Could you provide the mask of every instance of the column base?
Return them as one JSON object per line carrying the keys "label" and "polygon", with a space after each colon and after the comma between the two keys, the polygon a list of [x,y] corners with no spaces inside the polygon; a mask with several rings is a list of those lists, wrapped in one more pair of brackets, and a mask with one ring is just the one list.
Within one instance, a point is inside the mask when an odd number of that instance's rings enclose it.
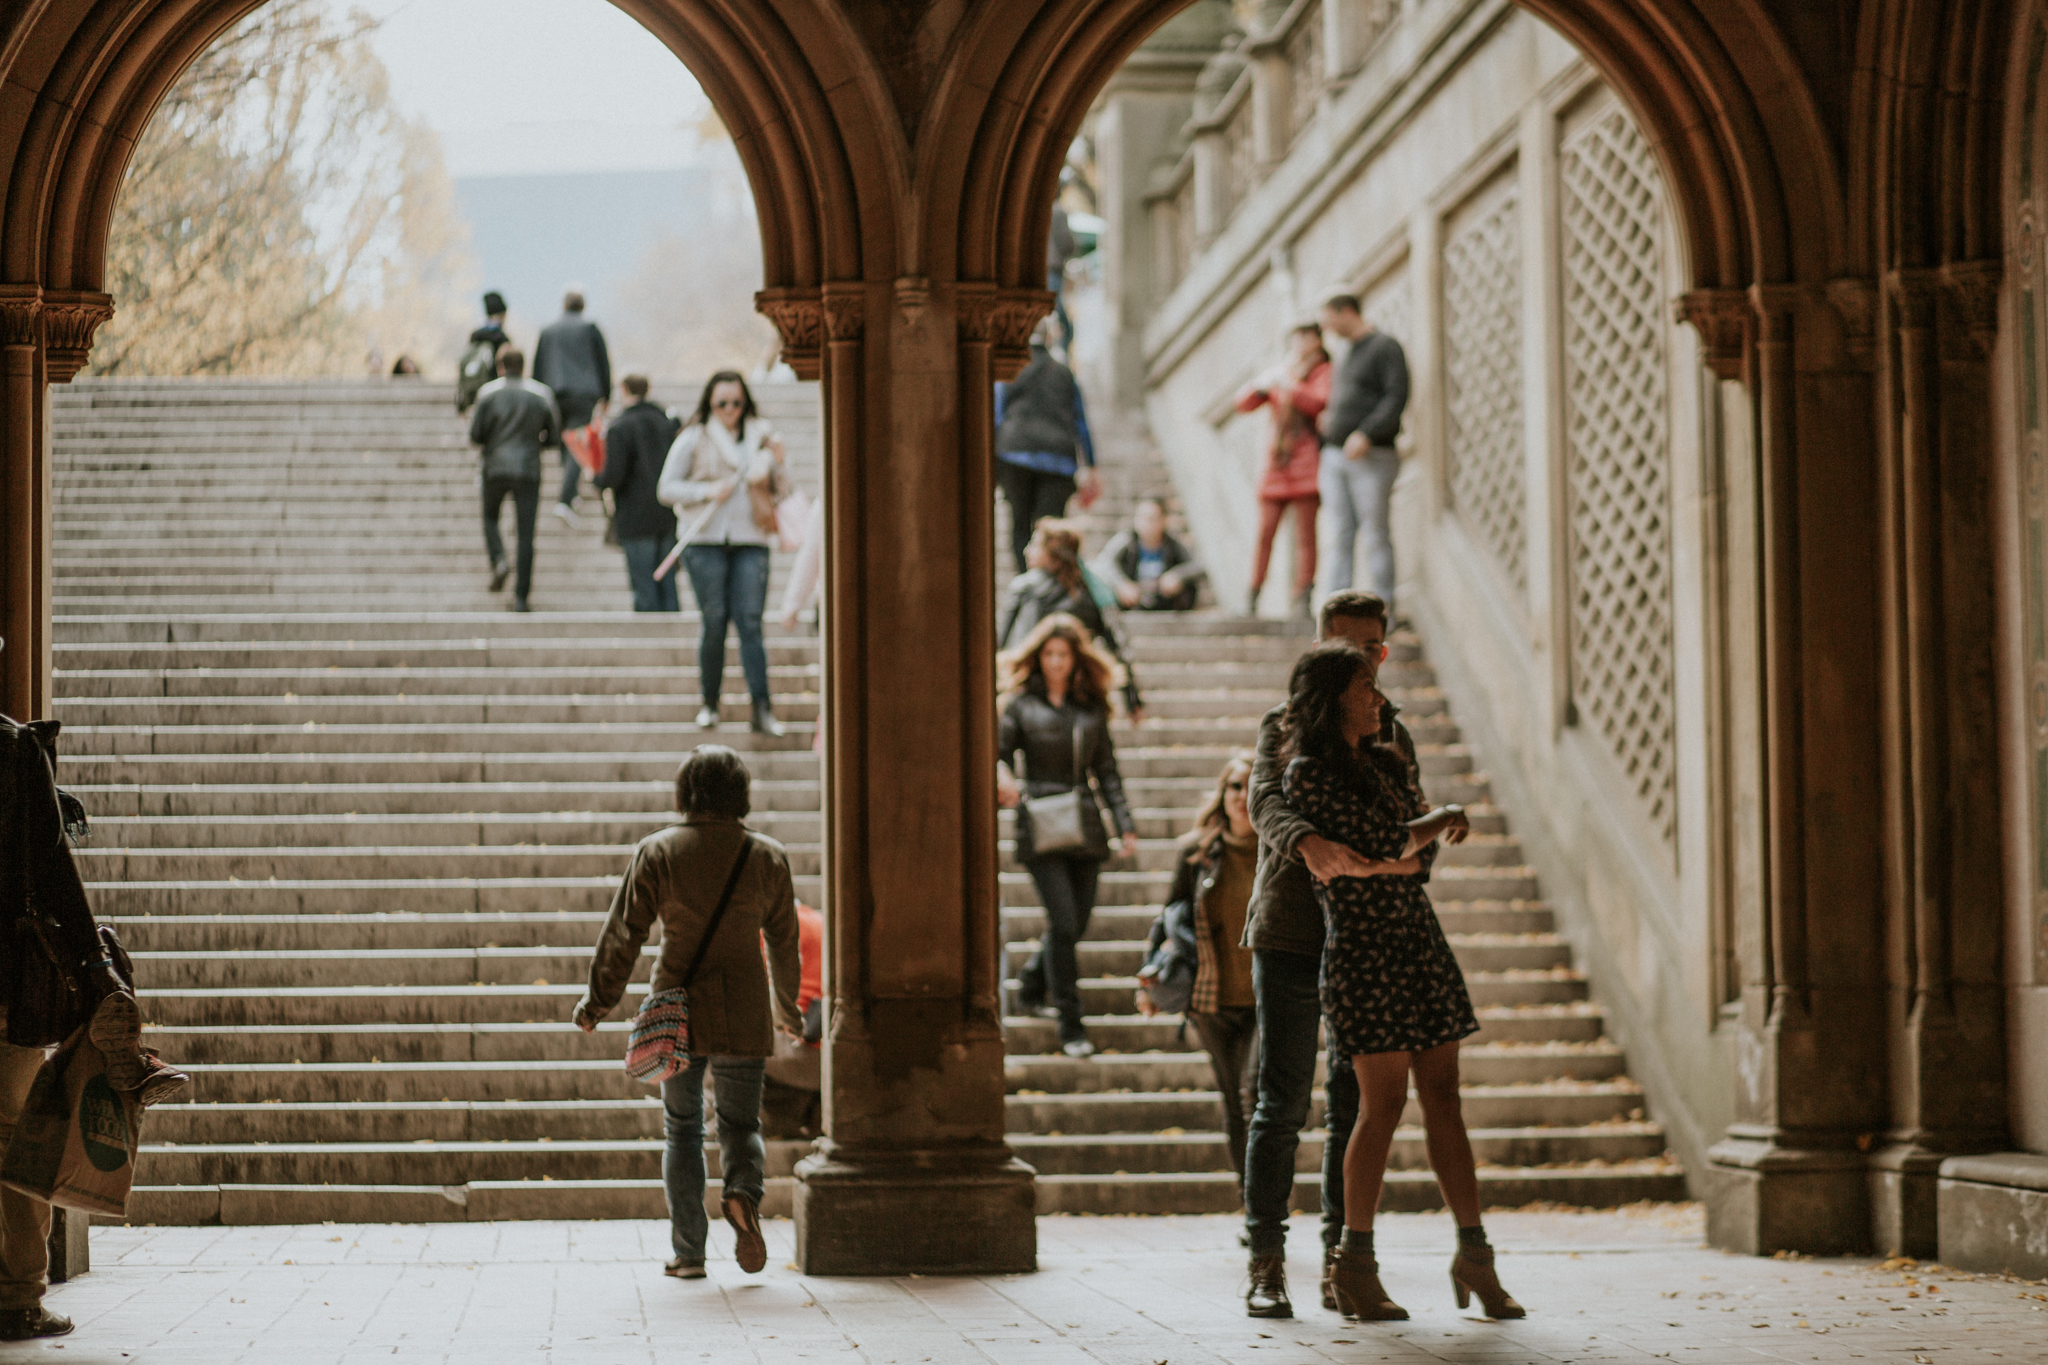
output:
{"label": "column base", "polygon": [[1911,1142],[1894,1142],[1871,1152],[1868,1161],[1874,1249],[1888,1255],[1901,1255],[1918,1259],[1935,1259],[1939,1253],[1939,1223],[1938,1192],[1940,1167],[1946,1155]]}
{"label": "column base", "polygon": [[1855,1149],[1803,1149],[1786,1148],[1766,1139],[1730,1137],[1710,1148],[1705,1181],[1708,1240],[1715,1246],[1755,1256],[1790,1251],[1816,1255],[1856,1254],[1870,1251],[1871,1227],[1868,1159]]}
{"label": "column base", "polygon": [[827,1142],[819,1152],[798,1163],[794,1205],[798,1266],[803,1275],[854,1276],[1021,1273],[1036,1271],[1036,1172],[1001,1148],[992,1153],[891,1153],[888,1160],[863,1160]]}

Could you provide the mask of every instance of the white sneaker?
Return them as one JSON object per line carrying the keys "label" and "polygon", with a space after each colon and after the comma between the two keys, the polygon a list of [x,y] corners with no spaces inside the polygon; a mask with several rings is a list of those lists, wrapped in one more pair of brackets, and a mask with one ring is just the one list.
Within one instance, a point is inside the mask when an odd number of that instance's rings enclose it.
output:
{"label": "white sneaker", "polygon": [[553,513],[568,527],[572,529],[580,525],[580,518],[573,508],[569,504],[558,502],[553,506]]}

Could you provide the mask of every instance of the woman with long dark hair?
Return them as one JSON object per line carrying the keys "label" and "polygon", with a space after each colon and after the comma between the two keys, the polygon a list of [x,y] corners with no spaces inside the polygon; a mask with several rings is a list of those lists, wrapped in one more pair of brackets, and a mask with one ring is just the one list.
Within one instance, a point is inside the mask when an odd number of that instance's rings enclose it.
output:
{"label": "woman with long dark hair", "polygon": [[999,606],[997,648],[1008,649],[1031,634],[1043,620],[1058,613],[1072,617],[1119,667],[1127,712],[1136,720],[1142,719],[1142,700],[1132,671],[1089,580],[1089,572],[1081,560],[1082,535],[1072,522],[1048,517],[1037,524],[1024,550],[1027,571],[1011,581]]}
{"label": "woman with long dark hair", "polygon": [[1390,1300],[1378,1277],[1371,1233],[1393,1139],[1405,1103],[1411,1070],[1425,1121],[1430,1164],[1458,1226],[1458,1247],[1450,1271],[1459,1307],[1476,1292],[1490,1318],[1521,1317],[1525,1312],[1501,1287],[1483,1228],[1474,1158],[1462,1114],[1458,1067],[1459,1043],[1479,1028],[1459,967],[1421,882],[1422,855],[1435,841],[1462,842],[1470,825],[1457,805],[1426,810],[1403,755],[1378,740],[1386,698],[1376,689],[1371,659],[1350,643],[1318,645],[1302,657],[1293,671],[1284,723],[1285,793],[1290,806],[1324,837],[1374,861],[1372,874],[1315,883],[1327,930],[1320,991],[1333,1059],[1348,1059],[1359,1081],[1360,1105],[1344,1158],[1345,1233],[1332,1272],[1333,1290],[1346,1317],[1405,1320],[1408,1312]]}
{"label": "woman with long dark hair", "polygon": [[[1072,615],[1056,614],[1043,618],[1015,650],[999,657],[998,675],[1006,689],[998,735],[999,799],[1004,806],[1018,808],[1015,839],[1017,857],[1031,875],[1046,916],[1041,946],[1023,971],[1022,1008],[1058,1018],[1062,1051],[1076,1059],[1094,1054],[1083,1020],[1076,946],[1092,916],[1101,864],[1112,855],[1095,791],[1109,807],[1125,857],[1137,852],[1136,826],[1122,787],[1110,730],[1110,694],[1119,681],[1117,666]],[[1080,842],[1052,849],[1049,832],[1035,829],[1028,801],[1072,792],[1078,794]]]}
{"label": "woman with long dark hair", "polygon": [[787,456],[781,440],[759,413],[743,375],[728,369],[714,374],[704,387],[693,418],[670,446],[656,489],[659,502],[679,509],[681,525],[694,528],[681,554],[702,616],[698,654],[702,703],[695,722],[705,730],[718,726],[728,623],[738,632],[742,665],[751,697],[751,729],[776,738],[785,732],[773,713],[763,628],[778,496],[788,483]]}

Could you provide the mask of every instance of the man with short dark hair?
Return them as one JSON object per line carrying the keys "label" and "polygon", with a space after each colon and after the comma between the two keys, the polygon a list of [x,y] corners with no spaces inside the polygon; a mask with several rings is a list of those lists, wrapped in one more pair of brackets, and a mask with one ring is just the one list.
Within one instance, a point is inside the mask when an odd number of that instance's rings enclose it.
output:
{"label": "man with short dark hair", "polygon": [[1329,403],[1321,416],[1323,445],[1319,481],[1322,508],[1328,513],[1331,542],[1325,579],[1326,595],[1353,587],[1355,541],[1364,533],[1367,587],[1393,609],[1396,567],[1390,524],[1390,503],[1401,459],[1395,447],[1411,383],[1401,343],[1377,329],[1364,317],[1356,296],[1339,293],[1325,302],[1319,312],[1320,326],[1349,342],[1350,349],[1334,374]]}
{"label": "man with short dark hair", "polygon": [[[1323,838],[1289,806],[1282,791],[1284,702],[1262,718],[1248,797],[1250,815],[1259,839],[1258,866],[1243,943],[1252,950],[1259,1033],[1258,1097],[1247,1140],[1244,1190],[1251,1268],[1247,1315],[1259,1318],[1292,1317],[1285,1277],[1285,1242],[1300,1131],[1308,1119],[1321,1021],[1320,973],[1325,926],[1313,883],[1369,872],[1369,862],[1354,850]],[[1330,1069],[1326,1087],[1326,1138],[1322,1174],[1325,1308],[1336,1308],[1328,1287],[1330,1262],[1343,1232],[1343,1154],[1359,1106],[1356,1076],[1341,1060]],[[1372,593],[1345,590],[1325,599],[1319,618],[1318,642],[1345,640],[1364,650],[1376,672],[1385,657],[1388,614],[1386,602]],[[1420,778],[1412,739],[1389,702],[1378,742],[1395,746]],[[1425,850],[1422,876],[1426,878],[1433,855]]]}
{"label": "man with short dark hair", "polygon": [[480,449],[482,468],[482,506],[485,543],[492,563],[491,592],[501,591],[509,574],[499,524],[503,501],[511,496],[515,507],[518,541],[514,612],[527,612],[540,491],[542,450],[562,447],[562,430],[554,396],[545,385],[524,378],[525,356],[517,347],[507,346],[498,353],[499,378],[481,390],[469,426],[469,441]]}
{"label": "man with short dark hair", "polygon": [[473,331],[458,365],[457,409],[459,414],[466,414],[477,400],[482,388],[497,377],[497,353],[510,342],[504,326],[508,306],[501,294],[494,290],[483,295],[482,304],[486,317],[485,324]]}
{"label": "man with short dark hair", "polygon": [[[564,315],[542,331],[534,355],[533,376],[555,394],[563,433],[570,433],[603,419],[603,408],[611,392],[612,382],[608,351],[600,328],[584,316],[585,298],[579,291],[571,290],[564,294]],[[566,524],[573,527],[578,521],[574,508],[580,481],[580,467],[564,443],[561,456],[562,480],[559,498],[553,512]]]}
{"label": "man with short dark hair", "polygon": [[606,430],[605,463],[594,484],[614,494],[614,530],[626,564],[636,612],[679,611],[679,597],[675,573],[656,581],[654,570],[674,546],[677,524],[675,512],[658,500],[658,482],[669,449],[678,434],[679,424],[649,398],[650,384],[645,375],[630,374],[620,382],[628,403]]}

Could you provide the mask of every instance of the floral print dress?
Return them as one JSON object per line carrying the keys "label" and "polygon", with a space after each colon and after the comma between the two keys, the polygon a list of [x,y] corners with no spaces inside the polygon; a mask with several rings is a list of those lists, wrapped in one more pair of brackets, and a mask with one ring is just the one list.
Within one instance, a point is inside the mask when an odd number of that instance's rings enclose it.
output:
{"label": "floral print dress", "polygon": [[[1334,1055],[1423,1051],[1477,1033],[1478,1025],[1460,969],[1420,878],[1396,875],[1341,879],[1314,887],[1326,926],[1320,995]],[[1424,813],[1414,788],[1390,770],[1396,765],[1376,760],[1365,770],[1341,770],[1326,759],[1301,757],[1289,764],[1282,787],[1290,807],[1314,826],[1318,834],[1375,861],[1397,859],[1407,842],[1406,821]]]}

